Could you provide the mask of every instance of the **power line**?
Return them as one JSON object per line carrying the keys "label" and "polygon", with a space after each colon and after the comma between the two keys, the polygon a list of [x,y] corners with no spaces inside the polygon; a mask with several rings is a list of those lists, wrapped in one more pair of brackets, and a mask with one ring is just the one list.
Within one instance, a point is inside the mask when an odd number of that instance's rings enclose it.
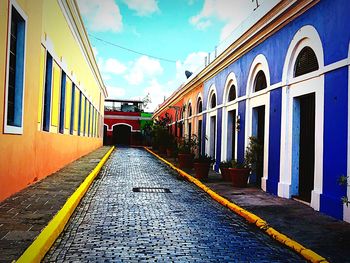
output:
{"label": "power line", "polygon": [[156,59],[171,63],[176,63],[176,61],[164,58],[159,57],[144,53],[128,48],[124,47],[119,45],[105,40],[90,34],[88,35],[93,38],[106,44],[108,44],[119,48],[127,51],[141,55],[143,55]]}

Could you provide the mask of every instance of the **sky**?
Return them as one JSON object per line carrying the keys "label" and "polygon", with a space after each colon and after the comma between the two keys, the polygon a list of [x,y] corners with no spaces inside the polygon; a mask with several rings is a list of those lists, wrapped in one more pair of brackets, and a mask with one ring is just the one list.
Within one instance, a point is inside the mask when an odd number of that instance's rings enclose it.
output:
{"label": "sky", "polygon": [[[110,98],[125,99],[143,99],[148,93],[152,101],[147,106],[146,111],[152,111],[186,80],[185,71],[195,72],[204,62],[204,57],[229,36],[242,21],[252,14],[256,5],[255,1],[249,0],[77,0],[101,74]],[[260,5],[265,1],[259,0]]]}

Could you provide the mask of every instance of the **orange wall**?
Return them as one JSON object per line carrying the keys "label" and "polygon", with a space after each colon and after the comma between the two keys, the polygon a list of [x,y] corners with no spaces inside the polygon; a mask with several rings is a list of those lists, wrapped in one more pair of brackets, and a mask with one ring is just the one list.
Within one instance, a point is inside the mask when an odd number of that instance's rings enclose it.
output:
{"label": "orange wall", "polygon": [[40,132],[36,132],[30,136],[26,135],[19,136],[15,135],[0,136],[0,158],[1,162],[0,171],[0,180],[1,184],[0,193],[0,201],[6,198],[16,192],[58,170],[69,163],[82,156],[101,146],[103,141],[99,138],[90,138]]}

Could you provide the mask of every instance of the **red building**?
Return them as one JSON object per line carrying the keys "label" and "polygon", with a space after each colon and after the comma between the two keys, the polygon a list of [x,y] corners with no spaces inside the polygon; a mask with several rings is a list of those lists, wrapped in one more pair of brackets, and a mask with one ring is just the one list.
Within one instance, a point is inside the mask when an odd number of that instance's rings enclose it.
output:
{"label": "red building", "polygon": [[144,135],[146,135],[144,130],[145,126],[153,121],[151,119],[152,113],[144,113],[142,108],[143,106],[143,101],[135,100],[129,100],[105,99],[104,122],[104,144],[107,145],[115,144],[128,145],[139,145],[143,144]]}

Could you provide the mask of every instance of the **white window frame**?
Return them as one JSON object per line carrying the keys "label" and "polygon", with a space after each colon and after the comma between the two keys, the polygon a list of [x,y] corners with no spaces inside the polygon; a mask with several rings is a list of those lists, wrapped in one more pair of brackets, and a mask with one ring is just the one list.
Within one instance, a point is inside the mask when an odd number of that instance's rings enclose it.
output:
{"label": "white window frame", "polygon": [[[283,69],[282,82],[282,98],[281,121],[281,142],[280,147],[281,151],[280,162],[280,180],[278,184],[278,196],[287,198],[291,198],[292,194],[292,141],[293,129],[292,125],[293,115],[293,101],[297,97],[311,93],[315,93],[315,146],[314,181],[314,188],[311,193],[311,201],[310,206],[319,212],[320,206],[320,199],[323,189],[323,149],[324,127],[324,74],[322,73],[324,68],[324,58],[322,44],[321,40],[317,31],[313,26],[308,25],[299,29],[293,38],[288,49]],[[305,46],[311,47],[315,53],[319,64],[319,70],[296,77],[294,77],[294,66],[298,55]]]}
{"label": "white window frame", "polygon": [[[222,134],[221,139],[222,137],[221,152],[221,161],[228,161],[228,153],[227,149],[228,145],[228,113],[231,111],[236,110],[236,116],[238,116],[238,103],[237,99],[239,94],[238,89],[237,79],[234,73],[230,72],[226,79],[225,88],[223,96],[223,101],[222,124]],[[236,90],[236,96],[235,100],[229,102],[228,99],[230,89],[232,85],[234,85]],[[237,157],[237,153],[238,133],[236,129],[235,130],[235,150],[234,148],[236,159]]]}
{"label": "white window frame", "polygon": [[[263,171],[263,175],[261,179],[261,186],[262,190],[266,191],[267,189],[268,172],[269,150],[269,136],[270,104],[270,95],[269,91],[270,85],[270,75],[269,68],[267,60],[265,56],[259,53],[255,58],[251,65],[250,71],[248,77],[246,92],[247,97],[246,102],[246,118],[245,125],[246,129],[245,138],[245,146],[247,146],[249,142],[249,137],[252,136],[253,130],[253,109],[261,106],[265,106],[264,141],[264,152]],[[265,75],[267,84],[266,88],[257,92],[254,92],[255,81],[258,71],[263,71]]]}
{"label": "white window frame", "polygon": [[[26,57],[27,35],[27,30],[28,18],[23,10],[15,0],[10,0],[9,5],[8,28],[7,27],[8,32],[7,37],[7,54],[6,69],[5,92],[5,96],[4,119],[4,134],[16,134],[20,135],[23,134],[24,120],[24,109],[25,87]],[[24,47],[23,70],[23,84],[22,91],[23,89],[22,96],[22,108],[21,113],[22,111],[21,122],[21,127],[13,126],[7,124],[8,102],[8,89],[9,75],[10,51],[11,29],[12,12],[12,8],[15,8],[16,10],[21,16],[25,23],[24,28]]]}
{"label": "white window frame", "polygon": [[[217,138],[218,121],[217,114],[218,99],[217,92],[215,85],[213,84],[209,90],[208,95],[208,97],[206,109],[207,114],[206,115],[206,128],[205,135],[206,133],[205,148],[205,153],[209,155],[211,155],[210,148],[211,136],[210,132],[211,128],[211,124],[210,121],[211,117],[215,117],[216,123],[215,122],[215,127],[216,131],[215,132]],[[211,99],[214,94],[215,94],[216,100],[216,106],[213,108],[211,108]],[[214,137],[215,144],[214,142],[214,150],[215,154],[217,154],[217,139],[216,137],[216,141]],[[216,156],[212,157],[216,158]]]}

